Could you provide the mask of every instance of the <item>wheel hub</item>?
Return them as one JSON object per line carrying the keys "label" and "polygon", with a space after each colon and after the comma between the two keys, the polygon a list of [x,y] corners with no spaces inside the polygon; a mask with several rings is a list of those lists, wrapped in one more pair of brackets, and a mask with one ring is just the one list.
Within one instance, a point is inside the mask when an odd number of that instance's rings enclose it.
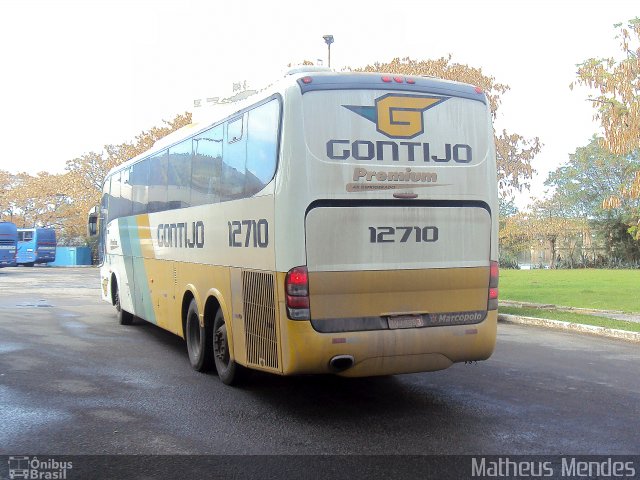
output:
{"label": "wheel hub", "polygon": [[227,349],[226,348],[226,334],[222,328],[217,330],[214,337],[214,344],[215,356],[221,361],[225,362],[226,360]]}

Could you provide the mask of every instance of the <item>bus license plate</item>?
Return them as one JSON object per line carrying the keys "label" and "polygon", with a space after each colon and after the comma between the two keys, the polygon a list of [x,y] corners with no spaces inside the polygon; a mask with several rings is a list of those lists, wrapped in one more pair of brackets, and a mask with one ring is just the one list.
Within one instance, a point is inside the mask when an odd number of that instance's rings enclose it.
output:
{"label": "bus license plate", "polygon": [[417,328],[425,326],[424,320],[421,315],[404,315],[398,316],[388,317],[388,323],[389,329],[398,329]]}

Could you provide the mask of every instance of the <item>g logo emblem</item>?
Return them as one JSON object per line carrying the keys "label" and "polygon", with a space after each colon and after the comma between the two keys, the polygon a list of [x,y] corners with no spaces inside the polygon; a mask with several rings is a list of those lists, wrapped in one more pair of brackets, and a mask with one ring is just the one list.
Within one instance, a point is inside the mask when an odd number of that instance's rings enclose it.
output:
{"label": "g logo emblem", "polygon": [[434,97],[410,95],[388,94],[375,99],[375,107],[369,106],[360,106],[342,105],[346,108],[375,123],[378,131],[388,137],[393,138],[411,139],[423,133],[424,131],[423,112],[447,100],[450,97]]}
{"label": "g logo emblem", "polygon": [[386,135],[393,138],[401,138],[410,139],[424,132],[423,117],[422,113],[429,108],[442,101],[442,98],[419,97],[415,97],[392,95],[387,95],[376,100],[377,122],[377,130]]}

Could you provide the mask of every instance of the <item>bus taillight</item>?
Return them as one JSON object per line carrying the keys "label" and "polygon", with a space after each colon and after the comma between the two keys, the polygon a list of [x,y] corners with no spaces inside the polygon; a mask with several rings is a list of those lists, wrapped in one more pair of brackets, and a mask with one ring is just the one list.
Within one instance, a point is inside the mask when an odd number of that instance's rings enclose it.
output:
{"label": "bus taillight", "polygon": [[287,313],[289,318],[293,320],[310,320],[308,277],[308,271],[306,266],[293,267],[287,274],[285,281],[286,299]]}
{"label": "bus taillight", "polygon": [[488,310],[498,310],[498,289],[499,271],[499,267],[498,262],[494,261],[490,261],[490,266],[489,295],[488,298]]}

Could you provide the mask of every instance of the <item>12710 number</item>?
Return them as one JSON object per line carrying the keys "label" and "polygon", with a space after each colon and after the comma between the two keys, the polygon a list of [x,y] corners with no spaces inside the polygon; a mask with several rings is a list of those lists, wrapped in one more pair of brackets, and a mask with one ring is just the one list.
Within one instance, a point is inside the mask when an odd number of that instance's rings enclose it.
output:
{"label": "12710 number", "polygon": [[439,232],[437,227],[433,226],[427,226],[423,227],[415,226],[403,226],[395,227],[384,226],[380,227],[369,227],[370,237],[370,243],[392,243],[396,242],[405,243],[410,241],[430,243],[438,241]]}
{"label": "12710 number", "polygon": [[269,241],[269,234],[268,223],[266,219],[260,219],[258,220],[237,220],[228,222],[228,243],[230,247],[248,247],[250,246],[262,248],[267,248]]}

